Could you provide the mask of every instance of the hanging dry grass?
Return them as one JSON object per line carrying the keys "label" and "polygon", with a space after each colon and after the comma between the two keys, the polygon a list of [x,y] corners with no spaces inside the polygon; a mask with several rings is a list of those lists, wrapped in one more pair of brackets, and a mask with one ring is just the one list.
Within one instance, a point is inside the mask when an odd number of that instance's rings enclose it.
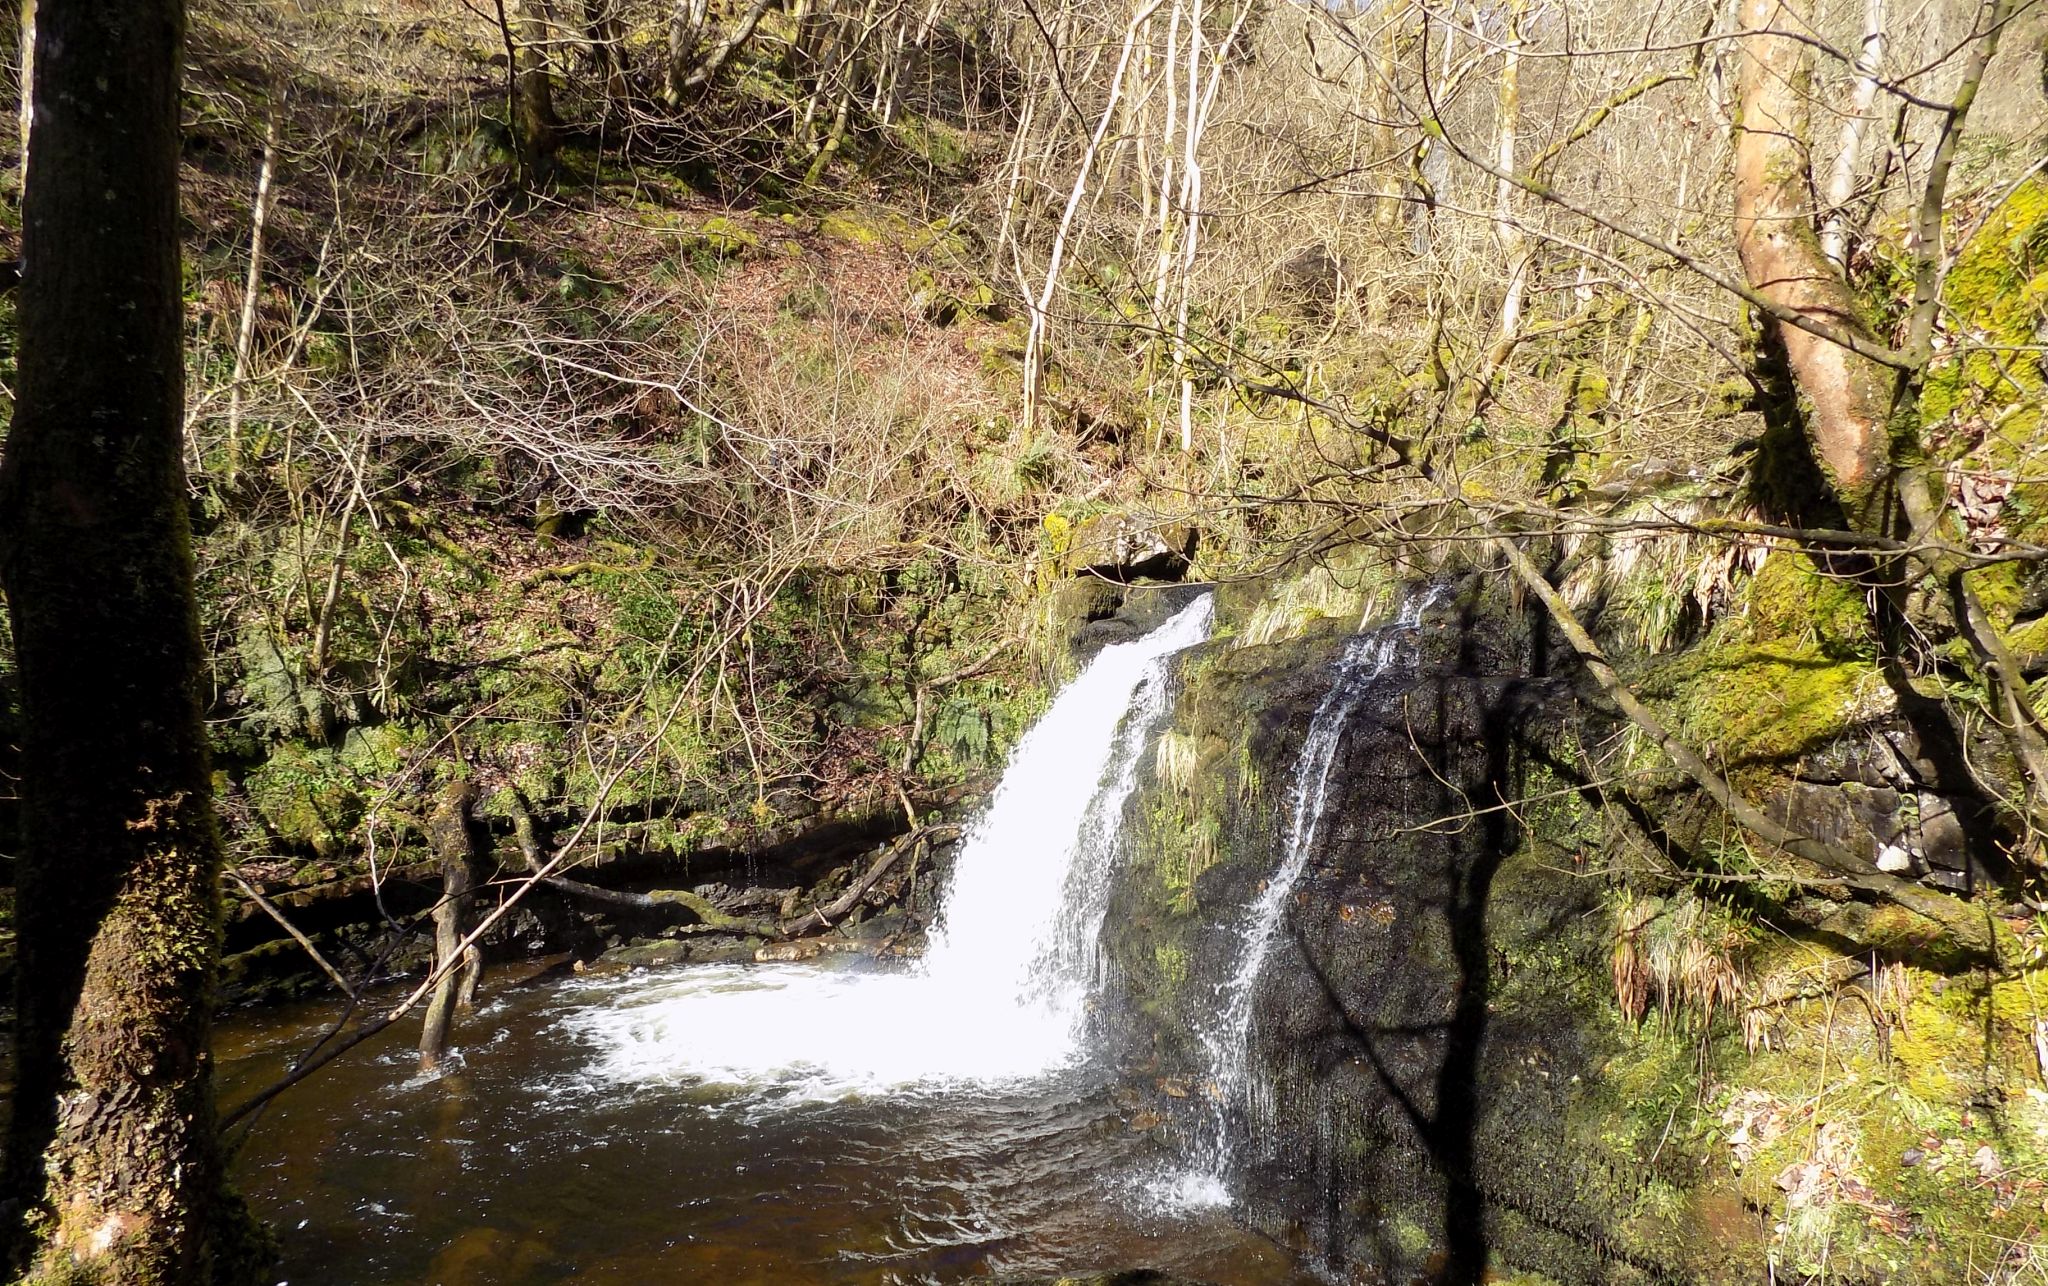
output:
{"label": "hanging dry grass", "polygon": [[1618,1007],[1631,1022],[1641,1022],[1653,1006],[1666,1021],[1677,1017],[1705,1026],[1718,1010],[1735,1010],[1748,985],[1740,957],[1748,933],[1726,910],[1688,893],[1670,899],[1644,898],[1626,894],[1617,914],[1615,943],[1611,963]]}

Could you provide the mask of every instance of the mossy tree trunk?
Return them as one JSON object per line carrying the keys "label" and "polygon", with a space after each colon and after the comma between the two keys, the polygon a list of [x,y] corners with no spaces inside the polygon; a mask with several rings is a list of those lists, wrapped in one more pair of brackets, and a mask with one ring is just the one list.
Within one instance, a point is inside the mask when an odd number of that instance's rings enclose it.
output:
{"label": "mossy tree trunk", "polygon": [[25,187],[17,410],[0,465],[0,574],[14,628],[23,723],[22,831],[17,862],[18,1070],[6,1170],[9,1193],[27,1219],[15,1252],[31,1277],[147,1283],[209,1283],[229,1276],[215,1256],[221,1184],[208,1053],[209,993],[218,953],[218,842],[198,694],[202,676],[183,472],[178,177],[183,8],[179,0],[41,0],[37,11],[31,169]]}
{"label": "mossy tree trunk", "polygon": [[[2037,835],[2048,834],[2048,723],[2033,706],[2023,668],[1969,581],[1965,528],[1955,514],[1942,468],[1929,458],[1921,429],[1920,394],[1933,358],[1943,272],[1943,210],[1948,174],[1975,96],[2019,0],[1979,0],[1977,28],[1926,173],[1914,222],[1914,294],[1902,348],[1877,361],[1883,350],[1840,268],[1825,252],[1812,199],[1810,102],[1813,95],[1813,31],[1796,0],[1743,0],[1739,116],[1735,145],[1735,228],[1738,251],[1750,286],[1773,303],[1830,330],[1827,336],[1780,321],[1771,322],[1802,398],[1807,438],[1852,529],[1907,542],[1904,559],[1879,561],[1868,579],[1902,621],[1909,590],[1920,579],[1947,601],[1951,625],[1970,648],[1986,687],[1991,712],[2019,771],[2012,819]],[[2047,861],[2035,843],[2034,863]]]}

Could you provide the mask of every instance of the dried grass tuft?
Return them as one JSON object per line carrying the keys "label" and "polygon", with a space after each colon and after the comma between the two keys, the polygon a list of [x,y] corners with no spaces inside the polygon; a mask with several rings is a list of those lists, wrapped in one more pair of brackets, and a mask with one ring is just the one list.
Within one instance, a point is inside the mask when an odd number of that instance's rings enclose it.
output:
{"label": "dried grass tuft", "polygon": [[1611,964],[1618,1007],[1633,1022],[1640,1022],[1654,1007],[1662,1018],[1708,1023],[1717,1010],[1735,1011],[1748,986],[1740,955],[1749,935],[1739,921],[1723,908],[1688,893],[1671,899],[1641,898],[1627,894],[1617,914],[1615,941]]}

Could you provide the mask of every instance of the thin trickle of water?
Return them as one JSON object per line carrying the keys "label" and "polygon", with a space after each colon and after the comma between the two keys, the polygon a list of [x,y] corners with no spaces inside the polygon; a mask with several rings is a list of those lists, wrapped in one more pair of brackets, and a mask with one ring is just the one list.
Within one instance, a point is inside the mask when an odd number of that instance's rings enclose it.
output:
{"label": "thin trickle of water", "polygon": [[1269,1089],[1252,1071],[1249,1061],[1257,984],[1282,934],[1294,890],[1315,848],[1329,799],[1332,771],[1351,717],[1378,679],[1400,664],[1411,662],[1422,616],[1446,591],[1438,585],[1409,593],[1394,621],[1349,639],[1336,664],[1332,682],[1314,714],[1294,766],[1288,795],[1289,824],[1281,861],[1240,922],[1236,968],[1219,989],[1215,1020],[1199,1033],[1209,1069],[1208,1119],[1202,1122],[1189,1168],[1165,1182],[1158,1194],[1172,1204],[1190,1206],[1221,1204],[1230,1200],[1229,1180],[1235,1137],[1231,1125],[1234,1115],[1254,1125],[1270,1119],[1274,1110]]}
{"label": "thin trickle of water", "polygon": [[992,803],[965,841],[926,957],[906,967],[833,968],[810,965],[698,966],[578,1012],[563,1023],[569,1034],[596,1047],[595,1076],[613,1082],[692,1080],[771,1091],[778,1100],[832,1098],[855,1092],[1014,1081],[1072,1065],[1080,1050],[1109,866],[1118,850],[1122,810],[1136,782],[1136,762],[1168,708],[1166,659],[1208,636],[1212,600],[1205,594],[1144,638],[1103,648],[1016,747]]}

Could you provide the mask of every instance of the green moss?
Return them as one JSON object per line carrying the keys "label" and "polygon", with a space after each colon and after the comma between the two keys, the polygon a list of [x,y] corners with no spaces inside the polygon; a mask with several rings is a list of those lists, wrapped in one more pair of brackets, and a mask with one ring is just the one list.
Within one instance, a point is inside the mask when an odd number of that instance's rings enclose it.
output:
{"label": "green moss", "polygon": [[962,316],[991,318],[1000,311],[998,298],[993,287],[984,282],[976,281],[961,285],[943,280],[929,268],[917,268],[911,273],[908,284],[907,310],[918,314],[937,325],[948,325]]}
{"label": "green moss", "polygon": [[657,890],[649,895],[655,901],[676,903],[685,906],[697,916],[702,923],[713,928],[728,929],[753,927],[753,923],[721,911],[705,898],[685,890]]}
{"label": "green moss", "polygon": [[1814,649],[1833,658],[1870,656],[1873,646],[1868,608],[1863,590],[1847,577],[1825,575],[1806,553],[1781,549],[1768,556],[1748,587],[1747,614],[1752,639],[1759,643],[1781,643]]}
{"label": "green moss", "polygon": [[1997,625],[2003,627],[2009,625],[2018,613],[2025,594],[2025,583],[2028,573],[2027,564],[2008,562],[1976,569],[1965,574],[1967,582],[1979,602]]}
{"label": "green moss", "polygon": [[1817,648],[1781,643],[1746,645],[1726,641],[1678,656],[1658,668],[1644,686],[1645,694],[1666,701],[1675,714],[1676,732],[1687,743],[1718,760],[1735,764],[1788,761],[1815,749],[1889,707],[1889,695],[1875,666],[1868,661],[1831,656]]}
{"label": "green moss", "polygon": [[1402,1215],[1397,1215],[1386,1223],[1385,1230],[1390,1245],[1408,1258],[1418,1258],[1428,1253],[1436,1243],[1431,1232],[1412,1219]]}
{"label": "green moss", "polygon": [[247,775],[242,784],[263,822],[284,842],[309,847],[324,857],[340,851],[364,810],[358,779],[334,752],[288,743],[277,748],[263,765]]}
{"label": "green moss", "polygon": [[711,262],[744,258],[762,248],[762,237],[729,216],[716,216],[704,222],[695,232],[684,235],[681,244],[682,253],[690,260]]}
{"label": "green moss", "polygon": [[940,169],[953,169],[965,165],[972,157],[965,132],[924,116],[906,115],[896,128],[896,136],[906,149],[930,165]]}
{"label": "green moss", "polygon": [[1184,916],[1196,911],[1195,884],[1201,874],[1217,863],[1222,857],[1223,827],[1216,815],[1198,802],[1192,814],[1179,799],[1164,795],[1153,800],[1147,845],[1157,892],[1163,907],[1171,914]]}
{"label": "green moss", "polygon": [[[1715,1069],[1708,1160],[1731,1167],[1744,1197],[1768,1216],[1770,1258],[1783,1272],[1844,1283],[1979,1280],[1973,1266],[1995,1261],[2016,1237],[2029,1237],[2048,1185],[2048,1094],[2038,1090],[2029,1034],[2036,1014],[2022,977],[1950,976],[1896,966],[1856,987],[1772,1008],[1767,1038],[1753,1053],[1729,1036],[1718,1037],[1702,1061]],[[1785,944],[1778,959],[1777,984],[1811,977],[1821,958],[1811,948]]]}
{"label": "green moss", "polygon": [[420,730],[403,724],[390,723],[374,727],[352,728],[345,734],[339,756],[341,764],[353,773],[364,778],[380,777],[398,771],[423,738]]}
{"label": "green moss", "polygon": [[2042,428],[2043,372],[2029,356],[2048,317],[2048,180],[2036,177],[2019,186],[1973,233],[1946,277],[1943,296],[1949,329],[1956,341],[1931,371],[1922,394],[1921,409],[1930,442],[1942,458],[1958,458],[1981,446],[1993,467],[2010,468],[2032,449]]}
{"label": "green moss", "polygon": [[825,237],[862,246],[873,246],[889,243],[903,243],[911,234],[911,227],[901,216],[892,211],[849,211],[830,212],[820,220],[819,230]]}
{"label": "green moss", "polygon": [[1187,982],[1190,975],[1190,962],[1186,951],[1178,946],[1170,944],[1159,944],[1154,946],[1154,957],[1160,977],[1168,986],[1178,988]]}

